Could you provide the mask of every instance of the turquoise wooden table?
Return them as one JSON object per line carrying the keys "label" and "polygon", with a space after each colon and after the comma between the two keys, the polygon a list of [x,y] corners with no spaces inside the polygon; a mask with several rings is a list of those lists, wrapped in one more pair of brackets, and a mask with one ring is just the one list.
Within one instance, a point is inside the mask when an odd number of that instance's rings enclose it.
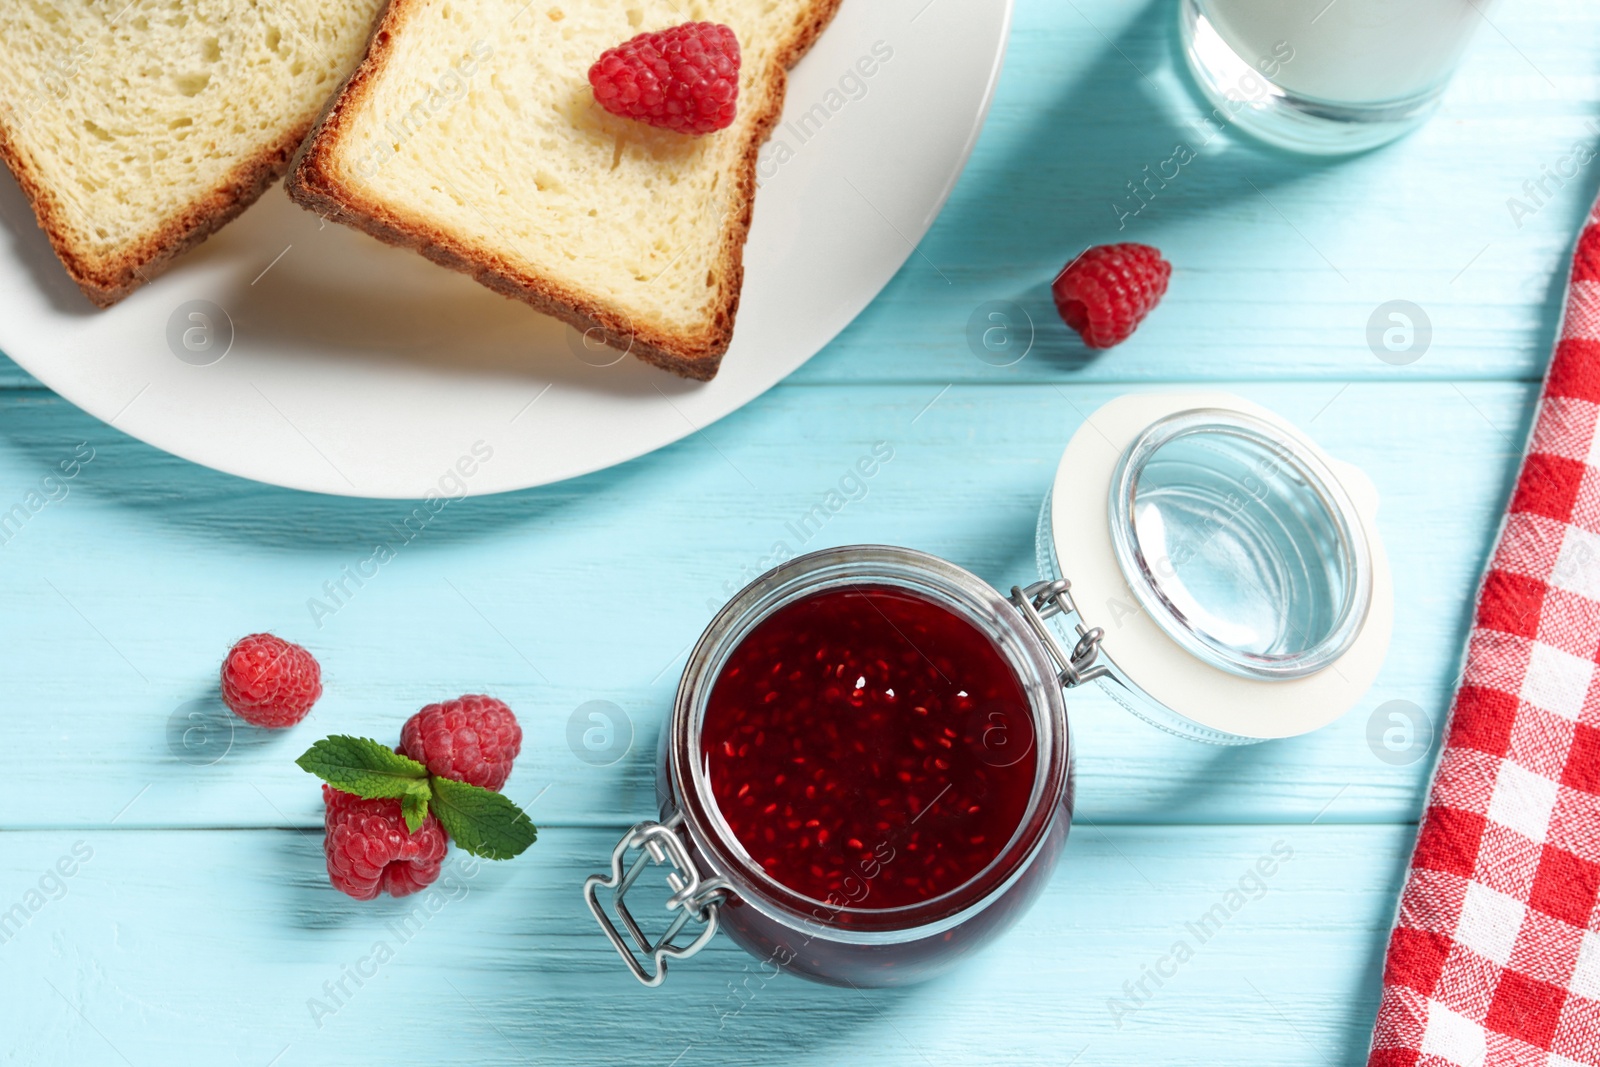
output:
{"label": "turquoise wooden table", "polygon": [[[944,215],[896,280],[844,336],[779,388],[702,434],[626,466],[563,485],[452,506],[319,627],[306,604],[371,549],[410,506],[313,497],[247,483],[167,457],[85,416],[8,364],[0,372],[0,508],[21,499],[81,446],[93,452],[77,478],[0,548],[6,785],[0,792],[0,915],[21,904],[27,921],[0,928],[0,1051],[18,1064],[621,1063],[1123,1064],[1252,1062],[1319,1065],[1362,1063],[1387,930],[1429,767],[1427,727],[1399,751],[1368,736],[1404,700],[1437,728],[1448,703],[1475,585],[1505,498],[1559,314],[1565,256],[1596,182],[1600,103],[1600,8],[1583,0],[1498,6],[1438,117],[1410,139],[1354,160],[1311,163],[1221,134],[1200,146],[1200,106],[1176,61],[1171,0],[1019,0],[1009,61],[988,128]],[[1066,856],[1043,901],[1002,942],[945,979],[906,991],[865,993],[760,977],[751,959],[721,940],[653,992],[628,977],[586,913],[578,889],[628,824],[652,812],[652,753],[686,649],[727,594],[752,577],[789,529],[880,441],[894,456],[803,548],[876,540],[938,552],[1003,587],[1032,578],[1033,523],[1062,447],[1088,411],[1132,387],[1212,382],[1280,410],[1375,479],[1397,583],[1396,639],[1380,680],[1358,708],[1327,730],[1293,741],[1219,750],[1163,735],[1088,693],[1072,700],[1081,804]],[[422,703],[485,689],[517,708],[529,739],[508,790],[541,823],[541,841],[517,862],[446,871],[439,908],[407,924],[405,902],[354,903],[329,889],[321,866],[319,789],[291,760],[316,737],[339,731],[390,739]],[[284,736],[239,729],[197,757],[181,737],[233,638],[263,628],[310,645],[325,664],[327,692],[308,723]],[[1056,268],[1085,245],[1120,238],[1156,243],[1177,267],[1169,297],[1129,344],[1089,360],[1053,320],[1046,287]],[[991,299],[1019,303],[1038,325],[1033,351],[1009,368],[976,358],[965,339],[969,316]],[[1380,361],[1366,338],[1373,310],[1394,298],[1416,302],[1432,323],[1431,345],[1408,366]],[[567,741],[574,713],[593,700],[620,708],[627,754],[609,764]],[[1185,932],[1275,846],[1293,856],[1202,942]],[[1127,190],[1184,141],[1197,157],[1134,215]],[[1195,952],[1175,967],[1168,950],[1185,937]]]}

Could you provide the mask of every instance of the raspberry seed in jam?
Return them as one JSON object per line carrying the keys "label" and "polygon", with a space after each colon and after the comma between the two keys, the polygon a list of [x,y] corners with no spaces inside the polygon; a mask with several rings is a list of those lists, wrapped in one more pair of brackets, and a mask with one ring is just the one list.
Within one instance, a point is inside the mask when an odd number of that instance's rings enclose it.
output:
{"label": "raspberry seed in jam", "polygon": [[863,585],[814,593],[789,603],[756,625],[729,657],[711,691],[701,727],[702,758],[717,807],[742,848],[767,875],[793,892],[835,907],[880,910],[918,904],[958,888],[980,874],[1005,848],[1027,811],[1036,776],[1035,726],[1027,696],[1006,656],[972,623],[926,597],[885,585]]}

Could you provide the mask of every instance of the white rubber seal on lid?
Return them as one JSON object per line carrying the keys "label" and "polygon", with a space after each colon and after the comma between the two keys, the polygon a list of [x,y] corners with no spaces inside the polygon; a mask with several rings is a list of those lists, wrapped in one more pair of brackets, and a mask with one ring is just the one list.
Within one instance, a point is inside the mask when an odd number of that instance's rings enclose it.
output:
{"label": "white rubber seal on lid", "polygon": [[[1090,415],[1071,440],[1059,465],[1049,507],[1049,539],[1061,574],[1072,581],[1074,598],[1088,626],[1105,628],[1101,652],[1130,684],[1102,683],[1125,707],[1132,688],[1165,710],[1201,728],[1182,732],[1212,740],[1252,741],[1300,735],[1325,726],[1355,705],[1375,680],[1385,657],[1393,626],[1393,583],[1376,525],[1378,496],[1369,479],[1357,467],[1332,459],[1287,420],[1238,396],[1213,392],[1132,394],[1112,401]],[[1107,505],[1113,481],[1129,449],[1162,419],[1202,408],[1224,417],[1233,414],[1278,434],[1332,478],[1337,496],[1353,509],[1359,529],[1370,592],[1354,636],[1339,643],[1343,651],[1314,672],[1297,677],[1253,677],[1214,665],[1174,638],[1172,618],[1153,619],[1148,596],[1140,598],[1119,562]]]}

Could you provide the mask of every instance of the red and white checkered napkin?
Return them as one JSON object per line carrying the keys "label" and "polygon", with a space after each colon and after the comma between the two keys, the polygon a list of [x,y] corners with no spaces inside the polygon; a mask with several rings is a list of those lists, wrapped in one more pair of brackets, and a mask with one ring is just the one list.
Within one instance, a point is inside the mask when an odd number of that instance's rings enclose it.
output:
{"label": "red and white checkered napkin", "polygon": [[1541,1065],[1600,1065],[1600,670],[1600,318],[1600,211],[1598,204],[1578,241],[1565,319],[1503,533],[1482,587],[1463,676],[1391,938],[1369,1067]]}

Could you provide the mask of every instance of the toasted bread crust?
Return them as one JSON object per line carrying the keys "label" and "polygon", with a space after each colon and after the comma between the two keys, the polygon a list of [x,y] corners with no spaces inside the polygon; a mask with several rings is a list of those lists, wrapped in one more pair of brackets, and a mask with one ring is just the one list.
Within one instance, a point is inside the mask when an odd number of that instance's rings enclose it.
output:
{"label": "toasted bread crust", "polygon": [[375,77],[393,50],[393,40],[419,0],[389,0],[370,38],[365,56],[325,107],[292,164],[286,186],[291,199],[324,217],[347,224],[390,244],[416,251],[434,262],[470,276],[493,291],[524,302],[615,348],[679,376],[706,382],[714,377],[730,344],[742,290],[744,249],[753,217],[758,156],[781,116],[787,87],[786,72],[804,56],[833,18],[843,0],[816,0],[812,14],[777,58],[777,68],[763,97],[735,176],[739,209],[732,213],[719,249],[720,304],[704,337],[689,338],[628,321],[626,316],[558,283],[509,263],[490,250],[475,247],[434,226],[402,217],[382,203],[343,188],[329,165],[352,109],[360,105],[372,90]]}
{"label": "toasted bread crust", "polygon": [[311,127],[309,121],[286,133],[279,141],[237,164],[214,191],[185,205],[155,231],[113,256],[98,256],[74,243],[58,200],[4,123],[0,121],[0,159],[6,164],[29,199],[37,221],[66,270],[92,303],[101,308],[110,307],[166,268],[179,255],[198,244],[243,212],[287,171],[295,151]]}

